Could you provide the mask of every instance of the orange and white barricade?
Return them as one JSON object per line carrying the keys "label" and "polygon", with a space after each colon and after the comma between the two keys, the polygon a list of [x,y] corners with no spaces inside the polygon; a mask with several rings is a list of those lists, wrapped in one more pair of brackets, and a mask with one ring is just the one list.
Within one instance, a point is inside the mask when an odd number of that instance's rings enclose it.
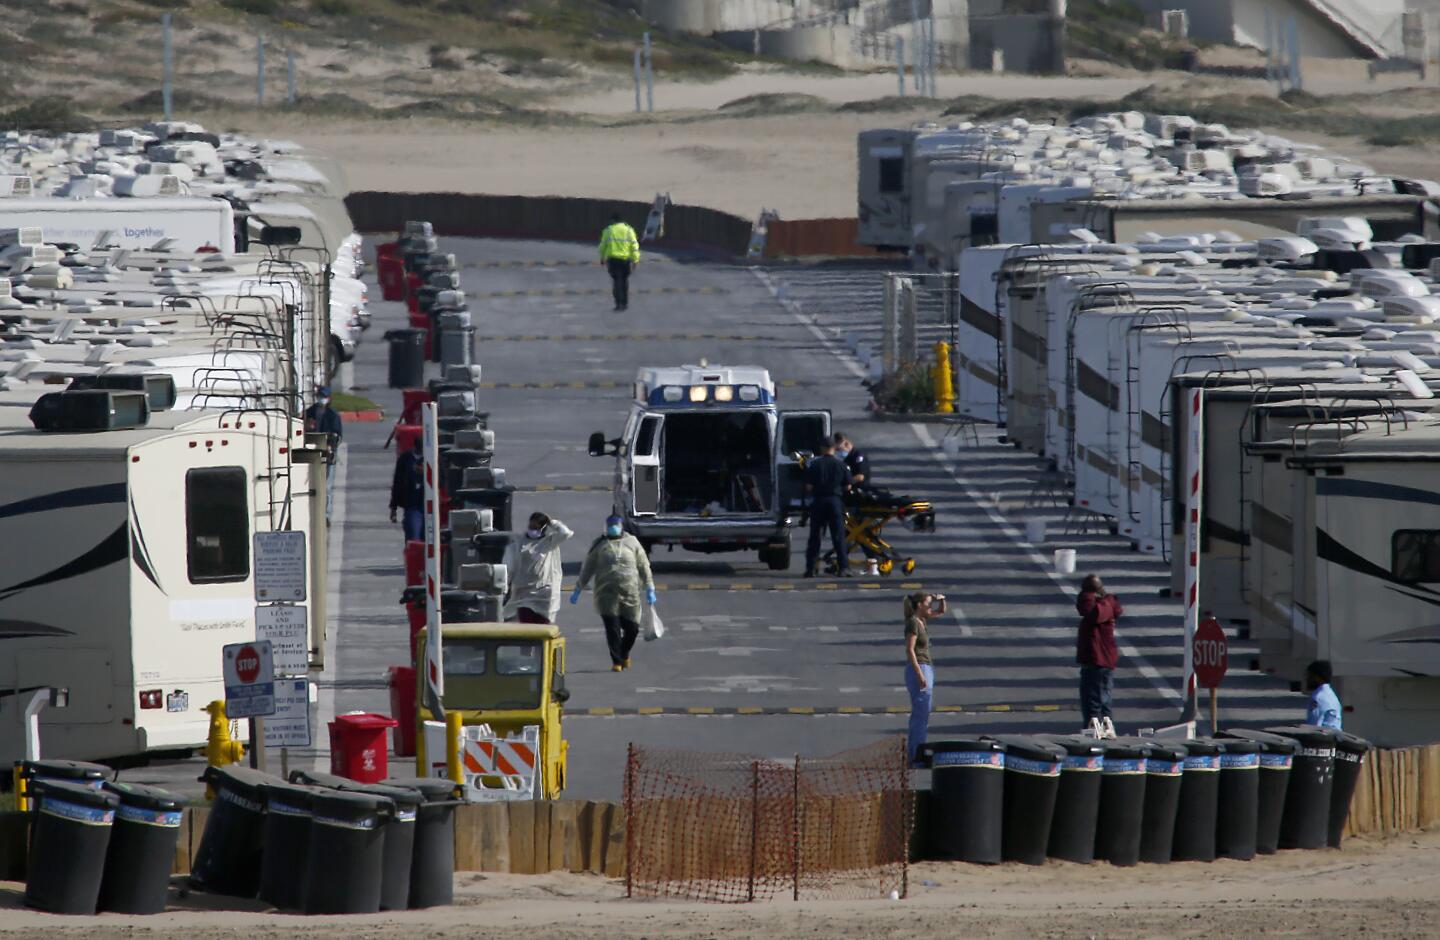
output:
{"label": "orange and white barricade", "polygon": [[538,725],[526,726],[517,734],[503,736],[495,735],[488,725],[473,725],[463,727],[460,742],[465,798],[475,802],[534,799],[541,792],[540,729]]}

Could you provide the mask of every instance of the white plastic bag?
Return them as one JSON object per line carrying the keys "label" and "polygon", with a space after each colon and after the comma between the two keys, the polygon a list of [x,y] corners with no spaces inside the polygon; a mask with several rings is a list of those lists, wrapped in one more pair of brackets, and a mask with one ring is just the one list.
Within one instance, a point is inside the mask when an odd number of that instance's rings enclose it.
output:
{"label": "white plastic bag", "polygon": [[665,636],[665,627],[654,605],[648,605],[643,616],[643,633],[645,641],[651,641],[659,639]]}

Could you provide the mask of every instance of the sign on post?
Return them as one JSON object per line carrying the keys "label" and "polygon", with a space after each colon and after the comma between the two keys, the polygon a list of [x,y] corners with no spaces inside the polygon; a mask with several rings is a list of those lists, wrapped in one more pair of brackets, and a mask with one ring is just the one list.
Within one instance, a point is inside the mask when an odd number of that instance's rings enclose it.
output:
{"label": "sign on post", "polygon": [[1218,714],[1217,691],[1228,669],[1228,641],[1218,621],[1208,613],[1198,624],[1192,644],[1192,655],[1197,686],[1209,689],[1211,733],[1218,733]]}
{"label": "sign on post", "polygon": [[225,692],[227,716],[231,718],[252,718],[273,715],[276,709],[274,673],[271,645],[269,641],[258,640],[251,642],[224,645],[223,649],[222,670]]}
{"label": "sign on post", "polygon": [[275,675],[280,676],[305,676],[308,669],[308,626],[307,609],[302,606],[267,605],[257,607],[255,611],[257,639],[270,641],[272,647]]}
{"label": "sign on post", "polygon": [[264,723],[264,742],[267,747],[309,747],[311,742],[310,699],[310,682],[303,678],[283,678],[275,681],[275,713]]}
{"label": "sign on post", "polygon": [[305,533],[298,531],[280,531],[276,532],[256,532],[253,538],[254,552],[254,591],[256,602],[302,602],[306,600],[307,585]]}

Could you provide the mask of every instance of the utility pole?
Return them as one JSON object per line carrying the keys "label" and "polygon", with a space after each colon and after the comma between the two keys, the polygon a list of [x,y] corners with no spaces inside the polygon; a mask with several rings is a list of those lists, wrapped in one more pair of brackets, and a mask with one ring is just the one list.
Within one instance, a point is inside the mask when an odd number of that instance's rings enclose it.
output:
{"label": "utility pole", "polygon": [[166,12],[162,17],[162,98],[163,118],[167,123],[173,119],[173,60],[172,37],[172,14]]}
{"label": "utility pole", "polygon": [[653,113],[654,109],[653,80],[653,60],[650,34],[648,31],[643,34],[646,86],[647,111]]}
{"label": "utility pole", "polygon": [[919,0],[910,0],[911,16],[911,39],[914,50],[913,57],[915,65],[913,72],[913,86],[918,95],[924,95],[922,62],[924,57],[923,27],[919,15]]}
{"label": "utility pole", "polygon": [[929,75],[930,97],[939,97],[936,79],[937,63],[937,46],[935,35],[934,2],[932,2],[929,16],[927,20],[927,30],[929,38],[928,53]]}
{"label": "utility pole", "polygon": [[903,98],[905,95],[905,60],[904,41],[903,37],[895,36],[895,47],[898,87],[898,95]]}
{"label": "utility pole", "polygon": [[264,107],[265,82],[264,61],[265,47],[263,37],[257,35],[256,50],[257,72],[257,107]]}
{"label": "utility pole", "polygon": [[1290,69],[1291,89],[1298,91],[1303,89],[1301,70],[1301,59],[1296,18],[1292,16],[1288,22],[1288,27],[1290,51]]}
{"label": "utility pole", "polygon": [[294,51],[287,51],[287,104],[293,106],[296,102],[296,59]]}
{"label": "utility pole", "polygon": [[635,97],[635,113],[641,113],[642,109],[641,93],[642,85],[642,58],[643,54],[641,48],[637,47],[634,51],[633,71],[634,75]]}

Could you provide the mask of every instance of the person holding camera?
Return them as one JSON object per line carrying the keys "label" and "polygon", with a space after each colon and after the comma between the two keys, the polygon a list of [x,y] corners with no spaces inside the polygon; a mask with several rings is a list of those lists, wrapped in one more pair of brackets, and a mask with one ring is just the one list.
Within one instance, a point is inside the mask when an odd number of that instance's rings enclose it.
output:
{"label": "person holding camera", "polygon": [[906,657],[905,684],[911,703],[907,744],[908,758],[912,766],[916,763],[919,748],[925,743],[928,731],[928,722],[933,706],[934,675],[927,624],[934,617],[945,613],[947,609],[945,595],[917,592],[906,597],[904,602]]}
{"label": "person holding camera", "polygon": [[1125,612],[1117,597],[1107,594],[1100,576],[1092,574],[1084,577],[1076,603],[1077,611],[1081,616],[1077,638],[1077,662],[1080,668],[1079,688],[1083,723],[1097,737],[1112,738],[1116,737],[1111,710],[1114,670],[1118,660],[1118,648],[1115,637],[1116,620]]}

